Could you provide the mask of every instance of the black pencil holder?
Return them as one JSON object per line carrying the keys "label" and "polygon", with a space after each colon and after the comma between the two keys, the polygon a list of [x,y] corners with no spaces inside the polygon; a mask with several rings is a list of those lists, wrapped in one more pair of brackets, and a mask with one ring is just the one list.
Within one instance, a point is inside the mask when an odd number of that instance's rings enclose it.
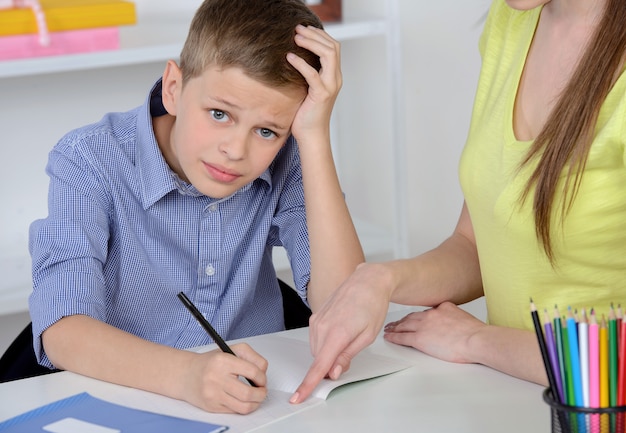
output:
{"label": "black pencil holder", "polygon": [[603,408],[592,408],[572,406],[562,404],[555,399],[550,387],[543,391],[543,400],[551,407],[551,433],[626,433],[626,406],[618,406]]}

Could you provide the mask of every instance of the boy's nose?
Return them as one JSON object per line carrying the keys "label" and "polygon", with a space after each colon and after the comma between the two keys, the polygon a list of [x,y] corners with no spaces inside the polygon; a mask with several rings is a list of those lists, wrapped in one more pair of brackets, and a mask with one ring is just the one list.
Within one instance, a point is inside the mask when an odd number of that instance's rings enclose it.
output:
{"label": "boy's nose", "polygon": [[247,154],[248,142],[248,138],[247,134],[237,133],[235,134],[231,134],[222,141],[220,145],[220,151],[224,154],[231,160],[240,160],[244,158]]}

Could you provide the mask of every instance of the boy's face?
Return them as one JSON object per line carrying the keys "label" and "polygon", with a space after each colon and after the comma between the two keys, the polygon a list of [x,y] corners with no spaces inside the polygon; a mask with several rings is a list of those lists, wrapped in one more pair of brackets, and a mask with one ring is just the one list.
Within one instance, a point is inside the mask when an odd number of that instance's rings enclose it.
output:
{"label": "boy's face", "polygon": [[201,76],[189,80],[182,87],[182,74],[176,63],[169,61],[163,77],[163,103],[171,117],[155,122],[155,131],[160,148],[167,162],[180,178],[192,184],[202,193],[213,198],[227,197],[260,176],[268,167],[288,138],[295,115],[306,95],[304,89],[278,89],[267,86],[246,76],[241,69],[209,67]]}

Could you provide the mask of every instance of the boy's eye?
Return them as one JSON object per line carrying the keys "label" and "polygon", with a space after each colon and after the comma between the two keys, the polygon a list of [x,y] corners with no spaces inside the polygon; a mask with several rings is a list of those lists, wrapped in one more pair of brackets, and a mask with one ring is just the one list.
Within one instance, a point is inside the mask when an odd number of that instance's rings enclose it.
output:
{"label": "boy's eye", "polygon": [[269,139],[277,136],[278,135],[271,130],[266,128],[259,128],[258,131],[259,135],[263,138]]}
{"label": "boy's eye", "polygon": [[211,116],[217,121],[222,122],[228,120],[228,115],[223,111],[215,109],[211,109],[210,112]]}

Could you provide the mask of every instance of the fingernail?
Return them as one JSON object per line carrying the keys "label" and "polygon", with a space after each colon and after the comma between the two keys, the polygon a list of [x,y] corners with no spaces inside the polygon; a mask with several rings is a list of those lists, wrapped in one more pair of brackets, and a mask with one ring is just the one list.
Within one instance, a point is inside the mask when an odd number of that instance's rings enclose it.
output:
{"label": "fingernail", "polygon": [[331,377],[335,380],[339,378],[342,372],[342,367],[339,365],[337,365],[333,370],[332,375]]}
{"label": "fingernail", "polygon": [[293,394],[289,401],[290,403],[294,404],[298,402],[299,397],[299,393],[297,392]]}

